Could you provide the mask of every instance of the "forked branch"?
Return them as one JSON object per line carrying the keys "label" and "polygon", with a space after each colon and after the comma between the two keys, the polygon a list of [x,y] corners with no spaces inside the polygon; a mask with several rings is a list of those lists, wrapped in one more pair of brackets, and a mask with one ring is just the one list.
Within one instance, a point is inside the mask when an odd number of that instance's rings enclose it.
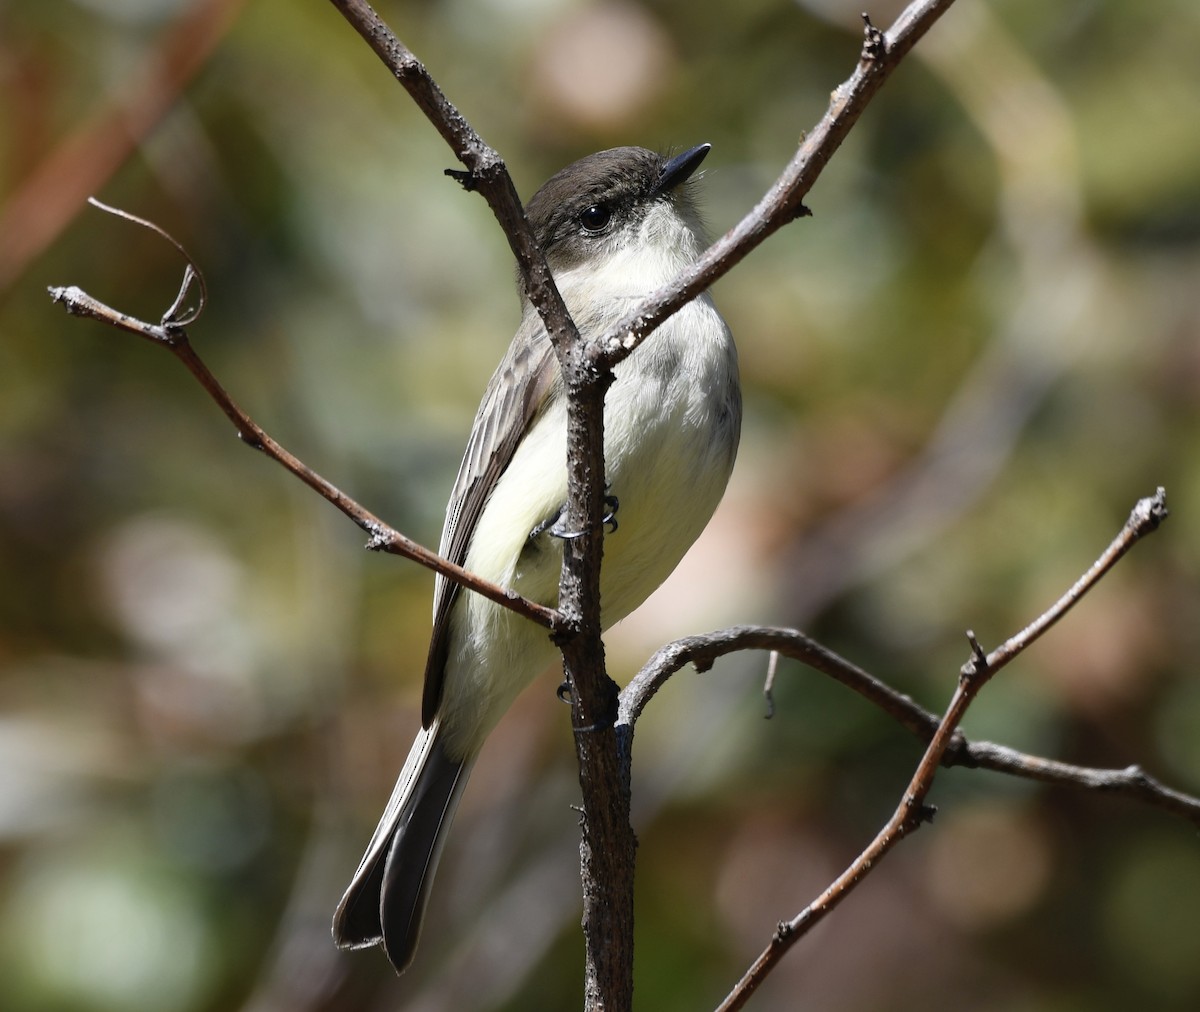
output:
{"label": "forked branch", "polygon": [[[844,899],[892,847],[930,815],[926,800],[939,765],[967,765],[1125,794],[1200,823],[1200,800],[1166,789],[1134,767],[1123,771],[1089,770],[1019,753],[994,744],[968,742],[958,729],[962,716],[984,684],[1067,612],[1139,538],[1155,528],[1167,514],[1161,493],[1140,503],[1122,533],[1085,576],[1033,624],[987,655],[976,642],[945,715],[941,719],[796,631],[745,626],[679,642],[661,650],[621,695],[616,728],[586,715],[604,702],[604,683],[595,683],[596,696],[576,695],[576,726],[585,798],[585,847],[618,871],[596,873],[585,886],[589,1008],[626,1008],[632,995],[632,832],[629,828],[629,742],[638,716],[663,681],[689,661],[704,669],[719,655],[740,649],[768,649],[798,659],[857,690],[929,745],[896,812],[867,849],[816,901],[779,927],[771,942],[721,1008],[740,1008],[791,945]],[[571,396],[568,524],[581,531],[597,528],[601,501],[603,390],[608,372],[662,322],[728,271],[776,230],[808,212],[803,199],[884,80],[954,0],[917,0],[883,33],[865,18],[864,40],[854,74],[834,91],[826,114],[807,136],[778,180],[752,211],[679,278],[642,301],[614,330],[583,347],[532,236],[505,164],[452,105],[421,64],[363,0],[332,0],[406,89],[466,168],[453,177],[486,198],[516,256],[525,290],[538,309],[559,354]],[[186,331],[203,306],[202,280],[190,260],[179,295],[157,325],[119,313],[76,288],[51,289],[52,296],[74,314],[92,317],[166,347],[183,363],[233,423],[243,441],[270,456],[335,505],[370,535],[369,547],[408,557],[558,632],[569,672],[591,670],[603,677],[603,655],[598,633],[599,536],[583,537],[567,545],[561,611],[547,608],[477,578],[410,540],[321,477],[277,443],[234,402],[189,343]],[[194,291],[199,294],[195,311],[185,308]],[[606,960],[602,968],[592,964],[596,952]]]}
{"label": "forked branch", "polygon": [[972,632],[967,632],[972,654],[960,671],[958,682],[946,712],[942,717],[895,812],[869,845],[841,875],[798,915],[779,923],[769,943],[719,1008],[719,1012],[730,1012],[742,1008],[784,954],[850,894],[896,844],[932,817],[934,809],[925,804],[939,767],[944,764],[965,713],[985,684],[1071,609],[1139,539],[1157,529],[1167,515],[1164,490],[1160,487],[1154,496],[1139,501],[1118,536],[1079,580],[1036,620],[993,652],[985,653]]}

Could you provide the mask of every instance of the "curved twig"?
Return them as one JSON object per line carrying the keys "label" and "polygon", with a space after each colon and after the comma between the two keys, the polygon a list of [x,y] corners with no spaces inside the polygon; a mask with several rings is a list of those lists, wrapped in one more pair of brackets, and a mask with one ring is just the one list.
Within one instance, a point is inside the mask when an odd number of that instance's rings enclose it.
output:
{"label": "curved twig", "polygon": [[[205,289],[202,275],[182,246],[159,226],[133,215],[93,200],[95,206],[155,231],[178,249],[188,261],[180,291],[158,324],[151,324],[114,309],[75,286],[49,288],[52,301],[63,304],[69,314],[90,318],[136,335],[168,350],[183,364],[230,420],[243,442],[270,457],[343,512],[370,536],[367,549],[403,556],[417,562],[553,631],[559,626],[558,612],[481,578],[442,557],[402,534],[329,482],[276,441],[234,401],[189,342],[184,324],[196,320],[204,308]],[[197,282],[199,302],[192,310],[182,310],[193,281]]]}
{"label": "curved twig", "polygon": [[[985,653],[972,632],[967,634],[971,647],[971,657],[962,667],[954,694],[895,812],[869,845],[840,876],[797,916],[779,923],[769,943],[720,1006],[717,1012],[732,1012],[743,1007],[751,995],[792,946],[843,901],[894,846],[932,817],[934,810],[925,804],[939,765],[943,765],[968,707],[994,674],[1018,656],[1079,601],[1141,537],[1156,530],[1167,515],[1164,490],[1160,487],[1154,496],[1139,500],[1118,536],[1079,580],[1035,621],[991,653]],[[1132,784],[1141,779],[1143,791],[1152,781],[1136,770],[1126,771],[1125,779]]]}
{"label": "curved twig", "polygon": [[[939,726],[939,717],[913,700],[797,630],[776,627],[745,625],[680,639],[658,650],[621,692],[620,723],[633,726],[649,701],[671,676],[691,663],[700,672],[708,670],[719,657],[738,652],[754,650],[771,651],[795,660],[838,681],[884,712],[918,739],[928,744]],[[1082,766],[1037,756],[988,741],[973,741],[956,731],[941,761],[944,767],[977,768],[1066,787],[1094,790],[1123,797],[1180,817],[1200,828],[1200,798],[1169,788],[1134,765],[1123,769],[1105,769]]]}

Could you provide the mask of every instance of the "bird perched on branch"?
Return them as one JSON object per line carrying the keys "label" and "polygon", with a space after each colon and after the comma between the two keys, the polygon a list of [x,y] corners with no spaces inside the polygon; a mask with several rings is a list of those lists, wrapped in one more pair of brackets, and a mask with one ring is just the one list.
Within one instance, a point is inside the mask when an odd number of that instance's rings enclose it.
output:
{"label": "bird perched on branch", "polygon": [[[708,523],[726,487],[740,435],[741,401],[736,353],[730,331],[706,292],[680,309],[616,366],[604,409],[605,474],[614,528],[605,538],[601,582],[602,625],[606,628],[636,608],[664,581]],[[555,658],[547,630],[439,574],[435,585],[433,629],[425,676],[421,728],[371,842],[333,918],[334,941],[345,949],[381,944],[397,972],[406,969],[413,957],[432,881],[451,820],[483,741],[521,690]],[[488,580],[548,606],[556,603],[561,566],[566,496],[566,396],[558,363],[538,312],[525,297],[520,327],[484,393],[448,505],[439,554]],[[650,292],[670,282],[702,252],[704,240],[691,180],[710,148],[704,143],[672,158],[638,147],[615,148],[583,158],[551,177],[528,202],[526,214],[582,340],[598,337]]]}

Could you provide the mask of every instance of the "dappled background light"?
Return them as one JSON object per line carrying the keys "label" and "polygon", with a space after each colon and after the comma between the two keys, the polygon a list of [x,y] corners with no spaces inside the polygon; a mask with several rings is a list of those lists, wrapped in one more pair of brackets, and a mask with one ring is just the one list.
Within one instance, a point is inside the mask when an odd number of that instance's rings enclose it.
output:
{"label": "dappled background light", "polygon": [[[181,259],[157,237],[85,208],[86,191],[159,223],[183,242],[207,276],[211,301],[191,340],[242,406],[310,465],[410,536],[433,545],[478,397],[518,322],[511,253],[483,202],[441,175],[455,164],[444,144],[327,0],[45,0],[0,6],[0,883],[0,1003],[6,1011],[559,1010],[580,1002],[577,786],[567,717],[551,671],[520,699],[485,748],[451,837],[416,965],[398,981],[379,953],[337,953],[328,922],[417,727],[433,578],[410,563],[363,552],[363,534],[267,460],[241,446],[224,418],[167,354],[50,306],[46,285],[76,284],[128,311],[156,320],[177,291]],[[934,710],[944,707],[966,654],[965,628],[994,646],[1043,610],[1094,559],[1138,498],[1165,484],[1173,516],[1056,629],[983,691],[965,732],[1072,762],[1121,768],[1136,762],[1179,789],[1200,792],[1200,124],[1200,8],[1187,0],[1141,4],[960,0],[887,85],[806,200],[815,214],[771,239],[713,291],[738,340],[746,406],[743,443],[729,492],[709,529],[665,586],[607,638],[610,669],[623,683],[664,640],[742,621],[797,625]],[[938,776],[936,820],[897,849],[855,895],[795,950],[750,1006],[767,1010],[1192,1009],[1200,1006],[1200,852],[1191,826],[1128,803],[956,768]],[[908,734],[825,678],[782,662],[765,721],[765,656],[743,655],[673,677],[640,722],[635,753],[638,1006],[659,1012],[714,1007],[766,941],[860,851],[897,802],[920,752]],[[573,158],[614,144],[715,145],[703,168],[704,214],[714,236],[730,228],[772,182],[858,56],[861,4],[837,1],[378,0],[381,12],[508,165],[523,196]],[[208,31],[216,41],[160,118],[127,143],[123,114],[172,81],[151,71],[170,44],[187,51]],[[870,8],[882,25],[902,4]]]}

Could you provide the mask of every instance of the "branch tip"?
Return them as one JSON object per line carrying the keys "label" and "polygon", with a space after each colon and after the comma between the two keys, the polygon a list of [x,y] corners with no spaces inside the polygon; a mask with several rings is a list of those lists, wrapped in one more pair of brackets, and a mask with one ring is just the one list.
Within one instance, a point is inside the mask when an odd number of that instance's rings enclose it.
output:
{"label": "branch tip", "polygon": [[886,38],[883,32],[874,26],[868,13],[863,11],[860,16],[864,24],[864,31],[862,55],[862,59],[872,61],[886,54],[887,49]]}
{"label": "branch tip", "polygon": [[62,303],[68,314],[79,316],[82,312],[80,308],[81,298],[86,294],[77,286],[48,286],[47,290],[53,303]]}
{"label": "branch tip", "polygon": [[780,652],[772,649],[768,656],[768,666],[763,691],[766,703],[766,711],[763,719],[771,719],[775,711],[773,689],[777,671]]}
{"label": "branch tip", "polygon": [[988,656],[980,644],[973,630],[967,629],[966,634],[971,650],[971,658],[960,667],[960,680],[966,681],[979,676],[987,672],[989,668]]}
{"label": "branch tip", "polygon": [[1165,487],[1159,486],[1153,496],[1144,498],[1138,501],[1130,515],[1129,525],[1135,532],[1137,536],[1155,531],[1170,515],[1166,503]]}

